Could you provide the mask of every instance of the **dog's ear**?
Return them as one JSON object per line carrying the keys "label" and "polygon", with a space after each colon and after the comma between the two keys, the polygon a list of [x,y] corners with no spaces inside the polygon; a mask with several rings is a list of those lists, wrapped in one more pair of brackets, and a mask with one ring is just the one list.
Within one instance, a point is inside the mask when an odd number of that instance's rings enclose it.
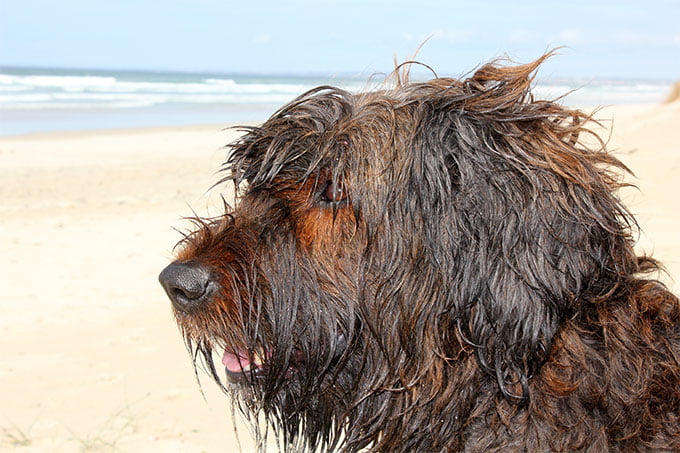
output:
{"label": "dog's ear", "polygon": [[633,274],[637,262],[630,246],[631,217],[613,194],[619,186],[611,169],[625,167],[605,152],[602,142],[594,139],[599,149],[592,150],[579,143],[579,136],[588,135],[585,116],[552,103],[534,101],[529,93],[531,75],[537,64],[504,69],[493,66],[483,67],[470,79],[463,81],[436,80],[417,107],[421,113],[415,148],[422,162],[429,161],[428,187],[432,193],[423,195],[421,204],[443,197],[435,203],[437,219],[429,222],[427,228],[436,228],[438,240],[430,245],[450,284],[448,315],[463,339],[475,347],[481,366],[496,378],[503,393],[512,400],[525,401],[529,395],[529,381],[547,358],[555,335],[563,321],[574,314],[581,303],[602,301],[620,287],[623,276]]}

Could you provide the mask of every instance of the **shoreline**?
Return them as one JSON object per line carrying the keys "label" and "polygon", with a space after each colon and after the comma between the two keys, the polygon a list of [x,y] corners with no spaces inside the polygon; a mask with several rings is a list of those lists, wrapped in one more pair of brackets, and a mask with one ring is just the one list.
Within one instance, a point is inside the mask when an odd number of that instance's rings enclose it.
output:
{"label": "shoreline", "polygon": [[[270,116],[268,115],[261,120],[230,121],[194,122],[171,124],[147,125],[136,125],[124,126],[71,128],[50,130],[0,134],[0,142],[7,140],[69,138],[81,136],[101,135],[136,134],[154,132],[213,130],[227,130],[241,126],[250,126],[260,124]],[[563,105],[568,108],[587,112],[603,112],[607,113],[614,111],[618,116],[623,113],[627,115],[635,114],[666,105],[662,103],[641,102],[639,103],[605,104],[599,105]],[[275,112],[277,108],[271,108],[270,115]],[[597,114],[596,118],[601,115]]]}
{"label": "shoreline", "polygon": [[[167,299],[157,280],[158,273],[171,260],[173,247],[181,236],[176,230],[190,227],[182,216],[216,214],[221,208],[220,190],[229,196],[227,186],[209,190],[219,177],[218,171],[229,151],[224,147],[239,134],[225,124],[194,125],[37,133],[0,137],[0,226],[1,274],[0,323],[0,383],[4,396],[0,416],[0,448],[25,452],[58,450],[67,452],[110,447],[125,451],[238,451],[228,400],[202,371],[199,388]],[[621,196],[643,228],[637,250],[650,252],[666,266],[671,278],[661,277],[677,294],[680,290],[680,203],[677,195],[680,191],[680,104],[610,106],[600,110],[596,117],[613,130],[608,147],[637,175],[627,179],[639,188],[622,190]],[[248,430],[236,416],[243,452],[255,451]],[[13,439],[26,439],[26,446]]]}
{"label": "shoreline", "polygon": [[[136,134],[160,132],[210,130],[227,130],[230,128],[237,127],[242,124],[236,123],[195,123],[197,124],[175,125],[143,126],[121,127],[82,129],[66,130],[38,131],[14,134],[0,135],[0,142],[7,140],[38,139],[43,139],[47,140],[55,138],[59,139],[63,138],[65,139],[83,136],[102,135]],[[253,124],[248,122],[243,125]]]}

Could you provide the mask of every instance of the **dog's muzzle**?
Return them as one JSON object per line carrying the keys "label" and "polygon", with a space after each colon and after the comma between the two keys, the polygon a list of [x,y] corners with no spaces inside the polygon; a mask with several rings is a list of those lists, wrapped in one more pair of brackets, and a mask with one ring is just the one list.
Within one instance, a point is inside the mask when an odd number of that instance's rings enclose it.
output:
{"label": "dog's muzzle", "polygon": [[186,313],[190,313],[199,309],[212,299],[219,285],[217,281],[212,276],[211,272],[203,266],[190,262],[185,263],[173,263],[166,267],[159,275],[159,280],[166,292],[176,310]]}

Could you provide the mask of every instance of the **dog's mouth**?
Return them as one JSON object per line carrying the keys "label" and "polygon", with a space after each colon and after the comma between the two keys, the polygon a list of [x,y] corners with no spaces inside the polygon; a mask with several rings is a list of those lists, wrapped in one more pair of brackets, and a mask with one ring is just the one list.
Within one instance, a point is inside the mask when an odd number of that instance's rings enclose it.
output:
{"label": "dog's mouth", "polygon": [[[264,349],[260,349],[255,352],[251,352],[244,350],[234,350],[226,349],[223,354],[222,361],[227,378],[234,383],[242,383],[251,379],[262,379],[266,376],[268,365],[273,356],[272,352]],[[303,357],[303,353],[299,350],[294,350],[286,369],[285,373],[286,377],[291,377],[299,367],[303,366],[305,362]],[[331,362],[336,363],[347,349],[347,342],[344,335],[340,334],[336,339],[334,350]]]}
{"label": "dog's mouth", "polygon": [[[274,364],[271,363],[273,354],[269,351],[262,350],[252,353],[242,350],[235,351],[225,350],[221,360],[225,368],[225,373],[229,381],[233,383],[241,384],[257,380],[264,379]],[[290,362],[285,368],[285,375],[289,379],[300,366],[302,362],[300,351],[294,351],[293,356]]]}
{"label": "dog's mouth", "polygon": [[229,379],[234,382],[240,382],[244,380],[248,377],[260,378],[264,376],[266,362],[272,355],[263,351],[251,354],[243,350],[233,351],[225,350],[222,359],[222,364],[224,365],[226,374]]}

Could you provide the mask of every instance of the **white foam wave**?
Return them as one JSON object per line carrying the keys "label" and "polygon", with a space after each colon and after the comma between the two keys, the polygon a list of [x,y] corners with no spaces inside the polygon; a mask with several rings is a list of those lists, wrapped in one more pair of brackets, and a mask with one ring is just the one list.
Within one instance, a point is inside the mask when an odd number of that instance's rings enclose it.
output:
{"label": "white foam wave", "polygon": [[229,78],[202,78],[181,77],[177,80],[154,80],[154,77],[127,76],[55,75],[32,75],[0,74],[0,108],[6,110],[67,109],[82,109],[94,106],[98,108],[126,108],[132,106],[150,106],[168,103],[206,104],[210,103],[255,104],[277,104],[284,103],[313,86],[291,81],[291,83],[279,82],[272,83],[262,82],[239,81]]}
{"label": "white foam wave", "polygon": [[85,89],[89,87],[97,87],[112,86],[116,84],[116,78],[112,77],[88,76],[64,76],[42,75],[28,75],[24,76],[0,75],[0,85],[15,85],[31,87],[73,89]]}
{"label": "white foam wave", "polygon": [[165,104],[270,104],[278,105],[290,101],[291,97],[283,94],[266,96],[267,97],[249,95],[231,94],[218,95],[146,94],[148,95],[132,94],[54,93],[56,94],[35,94],[19,96],[13,95],[0,95],[0,109],[5,110],[74,109],[80,110],[90,108],[113,108],[146,107]]}
{"label": "white foam wave", "polygon": [[[154,106],[165,104],[267,104],[278,105],[287,102],[316,85],[309,80],[297,78],[270,78],[262,77],[255,79],[232,77],[205,77],[188,75],[130,74],[123,73],[108,75],[42,74],[31,74],[3,73],[0,77],[0,109],[6,110],[71,109],[113,109]],[[534,95],[541,99],[556,99],[566,95],[564,102],[574,105],[587,105],[641,102],[658,102],[664,98],[670,85],[665,83],[602,80],[594,82],[571,81],[539,85],[534,88]],[[346,88],[353,92],[366,90],[366,84],[350,81]]]}
{"label": "white foam wave", "polygon": [[213,88],[225,89],[230,92],[247,93],[255,94],[256,93],[282,93],[299,94],[313,87],[312,85],[294,84],[283,84],[279,83],[265,84],[258,83],[246,84],[239,84],[233,80],[229,79],[205,79],[206,86]]}
{"label": "white foam wave", "polygon": [[32,89],[31,87],[21,86],[5,85],[1,85],[0,83],[0,93],[13,92],[22,92],[31,91]]}
{"label": "white foam wave", "polygon": [[121,80],[115,77],[89,76],[15,75],[0,74],[0,90],[45,89],[58,89],[69,92],[76,91],[90,91],[99,92],[104,91],[132,93],[140,92],[169,93],[240,93],[255,94],[282,93],[299,94],[312,86],[296,83],[239,83],[232,79],[219,79],[211,78],[195,82],[134,81]]}

